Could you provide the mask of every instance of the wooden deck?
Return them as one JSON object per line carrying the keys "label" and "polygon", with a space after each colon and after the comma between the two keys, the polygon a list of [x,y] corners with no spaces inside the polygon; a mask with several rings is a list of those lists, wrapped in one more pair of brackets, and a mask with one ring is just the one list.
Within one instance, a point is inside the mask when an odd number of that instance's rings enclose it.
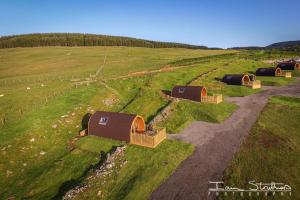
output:
{"label": "wooden deck", "polygon": [[167,137],[165,128],[161,128],[153,131],[147,131],[144,133],[132,133],[131,136],[131,142],[129,143],[133,144],[151,148],[154,148],[163,141]]}
{"label": "wooden deck", "polygon": [[245,86],[250,87],[253,89],[256,89],[261,88],[261,81],[259,80],[254,80],[256,81],[251,81],[247,84],[244,84]]}
{"label": "wooden deck", "polygon": [[222,96],[220,93],[219,95],[207,96],[202,96],[201,98],[201,102],[205,102],[209,103],[218,104],[222,102]]}
{"label": "wooden deck", "polygon": [[292,76],[292,72],[282,72],[281,74],[277,75],[276,76],[288,78],[291,78]]}

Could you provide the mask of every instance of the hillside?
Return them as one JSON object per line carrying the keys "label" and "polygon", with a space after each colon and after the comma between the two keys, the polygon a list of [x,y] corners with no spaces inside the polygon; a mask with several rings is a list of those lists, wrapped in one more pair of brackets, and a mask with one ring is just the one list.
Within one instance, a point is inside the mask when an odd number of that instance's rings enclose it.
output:
{"label": "hillside", "polygon": [[298,41],[290,41],[282,42],[274,43],[270,45],[266,46],[266,48],[271,49],[278,49],[282,50],[295,51],[300,51],[300,40],[296,40]]}
{"label": "hillside", "polygon": [[136,47],[159,48],[177,48],[200,49],[207,49],[207,46],[200,46],[185,44],[169,42],[165,42],[146,40],[134,38],[117,36],[101,35],[91,34],[69,33],[43,33],[41,34],[30,34],[18,35],[6,36],[0,37],[0,48],[28,47],[53,46],[125,46]]}
{"label": "hillside", "polygon": [[234,47],[228,49],[239,50],[270,50],[274,49],[284,51],[295,51],[299,52],[300,50],[300,40],[296,40],[298,41],[289,41],[274,43],[264,47],[255,46],[239,47]]}

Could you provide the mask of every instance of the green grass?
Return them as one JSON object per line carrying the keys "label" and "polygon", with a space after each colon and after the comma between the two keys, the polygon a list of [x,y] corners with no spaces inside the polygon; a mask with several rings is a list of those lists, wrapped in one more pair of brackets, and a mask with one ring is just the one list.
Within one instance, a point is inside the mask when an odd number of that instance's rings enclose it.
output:
{"label": "green grass", "polygon": [[299,77],[300,75],[300,70],[296,70],[298,71],[292,71],[292,76],[297,77]]}
{"label": "green grass", "polygon": [[166,140],[154,149],[150,149],[133,145],[128,146],[125,152],[127,163],[121,170],[118,176],[113,177],[113,181],[103,186],[100,185],[101,179],[95,181],[98,182],[97,187],[91,187],[85,192],[79,195],[76,199],[96,199],[98,190],[101,190],[103,194],[106,194],[105,199],[128,199],[132,200],[137,199],[141,200],[148,198],[152,191],[171,175],[171,174],[182,161],[194,151],[192,145],[187,144],[177,141]]}
{"label": "green grass", "polygon": [[[220,93],[226,96],[242,96],[251,94],[260,91],[238,86],[228,86],[214,79],[230,72],[245,72],[264,65],[261,61],[245,60],[246,52],[236,55],[235,51],[214,50],[162,49],[115,47],[46,47],[44,48],[21,48],[0,50],[0,94],[4,94],[0,99],[0,194],[5,198],[12,196],[19,198],[26,197],[34,199],[50,199],[60,194],[68,184],[79,181],[91,166],[100,162],[99,155],[101,151],[108,152],[112,147],[122,143],[104,139],[88,137],[71,144],[80,129],[82,117],[88,112],[92,112],[96,110],[118,111],[141,114],[148,122],[169,102],[161,93],[162,90],[171,90],[175,84],[186,84],[193,80],[192,85],[206,85],[210,93]],[[116,180],[118,184],[109,198],[120,197],[132,197],[132,191],[139,193],[138,198],[144,198],[163,180],[174,170],[177,165],[191,153],[192,147],[178,142],[165,141],[158,149],[153,150],[130,146],[126,155],[128,159],[135,158],[142,158],[143,163],[133,159],[128,164],[128,168],[135,172],[124,169],[121,174],[124,178]],[[224,103],[216,105],[194,103],[187,101],[181,101],[175,111],[164,124],[169,131],[177,132],[193,120],[199,120],[219,122],[225,119],[235,110],[235,105]],[[100,75],[101,80],[94,84],[77,88],[71,86],[70,78],[84,78],[94,73],[102,63],[106,55],[107,61]],[[158,69],[166,65],[186,66],[173,71],[123,79],[117,77],[133,72]],[[215,68],[219,69],[205,77],[194,80],[198,75],[210,71]],[[159,163],[169,159],[173,159],[165,170]],[[157,169],[161,169],[154,177],[159,177],[157,182],[148,175]],[[134,177],[139,167],[142,169],[141,176]],[[126,189],[126,176],[130,181],[131,186]],[[142,183],[148,189],[140,189],[138,182]],[[186,63],[185,58],[193,58],[191,63]],[[112,104],[104,103],[113,98]],[[219,55],[207,58],[202,58],[209,55]],[[57,124],[58,128],[52,128],[53,124]],[[229,55],[220,55],[225,53],[234,53]],[[69,115],[64,119],[60,116]],[[173,157],[178,155],[178,160]],[[25,89],[30,86],[30,90]],[[149,157],[154,159],[145,159]]]}
{"label": "green grass", "polygon": [[[100,152],[104,155],[111,150],[112,146],[117,146],[121,144],[121,142],[105,139],[100,139],[96,137],[90,136],[81,140],[76,144],[76,148],[66,155],[55,162],[50,164],[48,168],[45,170],[43,172],[28,188],[29,192],[28,197],[35,199],[45,199],[52,198],[59,193],[59,189],[63,189],[65,187],[72,183],[76,183],[80,181],[82,177],[87,171],[89,168],[98,163],[101,162]],[[60,188],[57,186],[61,186]]]}
{"label": "green grass", "polygon": [[44,47],[40,47],[38,48],[22,48],[0,49],[0,78],[30,75],[52,74],[57,75],[66,75],[80,77],[94,73],[103,63],[105,56],[107,56],[106,63],[101,74],[105,78],[110,78],[128,74],[130,72],[154,69],[159,68],[174,60],[192,57],[200,57],[209,55],[220,54],[227,52],[235,52],[237,51],[214,50],[196,50],[177,48],[162,48],[154,49],[150,48],[128,47]]}
{"label": "green grass", "polygon": [[167,132],[172,133],[178,133],[189,124],[193,121],[203,121],[219,123],[228,118],[231,113],[234,112],[237,107],[236,105],[223,102],[217,105],[216,104],[202,103],[194,102],[187,100],[182,100],[178,103],[177,103],[170,115],[166,120],[161,122],[160,126],[163,126],[167,128]]}
{"label": "green grass", "polygon": [[[143,84],[141,85],[141,89],[138,94],[131,103],[126,106],[123,111],[131,113],[133,112],[138,113],[144,117],[148,121],[152,119],[156,115],[160,108],[162,108],[167,105],[168,101],[162,94],[162,90],[166,90],[170,91],[174,85],[181,84],[185,84],[195,77],[199,74],[209,71],[212,67],[210,66],[206,67],[198,67],[192,66],[187,69],[185,68],[177,70],[173,72],[164,73],[158,74],[153,75],[143,79]],[[116,88],[118,89],[118,85]]]}
{"label": "green grass", "polygon": [[266,64],[256,61],[252,60],[236,59],[228,57],[230,58],[226,60],[221,60],[217,62],[212,62],[203,65],[212,65],[218,68],[217,70],[212,73],[208,74],[208,75],[193,82],[194,85],[203,85],[207,87],[207,89],[213,93],[221,94],[225,96],[246,96],[260,91],[260,89],[252,89],[248,87],[242,86],[228,85],[220,81],[225,74],[241,74],[249,72],[253,72],[257,68],[265,65]]}
{"label": "green grass", "polygon": [[[85,78],[92,74],[94,74],[103,63],[104,57],[107,56],[106,62],[100,74],[101,79],[119,87],[119,80],[109,81],[110,79],[129,74],[129,73],[139,71],[158,69],[166,65],[174,60],[191,57],[200,57],[208,55],[221,54],[225,52],[235,52],[233,51],[203,50],[177,49],[162,49],[115,47],[88,47],[84,48],[80,47],[45,47],[43,48],[27,48],[5,49],[0,49],[0,94],[4,95],[0,100],[0,118],[9,121],[14,121],[24,113],[40,107],[56,98],[73,90],[70,80],[73,78]],[[123,99],[123,95],[127,95],[121,90],[122,95],[117,98]],[[106,90],[103,86],[99,90]],[[130,80],[135,82],[136,78]],[[29,86],[30,90],[25,89]],[[129,89],[127,92],[132,93]]]}
{"label": "green grass", "polygon": [[[152,77],[133,78],[122,80],[108,80],[115,76],[124,75],[132,71],[138,71],[148,69],[156,69],[174,59],[191,56],[204,56],[208,54],[218,53],[223,51],[204,51],[180,49],[159,49],[155,50],[140,48],[108,48],[104,47],[86,48],[65,48],[53,47],[47,48],[10,49],[6,51],[1,50],[0,72],[2,76],[0,80],[0,93],[5,95],[0,99],[1,118],[5,115],[5,125],[1,124],[0,145],[1,152],[0,171],[0,194],[5,197],[14,196],[18,198],[25,197],[36,199],[49,199],[55,196],[66,183],[76,181],[80,178],[90,166],[98,162],[100,150],[106,152],[116,143],[100,139],[99,143],[92,139],[74,149],[70,142],[78,133],[81,128],[81,119],[84,114],[93,110],[107,110],[140,113],[147,118],[156,113],[164,103],[164,99],[159,99],[146,106],[145,102],[149,102],[156,98],[160,89],[159,84],[160,78],[152,82]],[[114,59],[108,59],[103,72],[108,71],[105,77],[108,88],[100,82],[92,85],[75,88],[70,86],[70,78],[82,76],[97,69],[99,61],[103,61],[103,56],[97,54],[101,52],[114,57]],[[111,98],[115,99],[112,105],[106,105],[103,101]],[[65,50],[71,51],[73,56],[68,60]],[[154,89],[148,90],[149,83],[158,85]],[[67,122],[60,117],[68,113]],[[197,72],[195,68],[192,76],[187,76],[186,80],[193,77]],[[59,126],[55,129],[51,126],[55,124]],[[84,140],[79,140],[79,145]],[[51,178],[46,178],[52,174]]]}
{"label": "green grass", "polygon": [[267,77],[259,76],[261,77],[257,77],[260,81],[261,79],[262,85],[273,86],[284,86],[289,84],[297,82],[296,81],[296,79],[292,77],[292,78],[276,77]]}
{"label": "green grass", "polygon": [[[282,197],[277,193],[274,199],[300,199],[300,193],[298,189],[300,187],[300,183],[298,178],[300,175],[300,161],[299,157],[300,151],[300,127],[299,123],[300,115],[300,98],[284,97],[272,97],[256,123],[252,128],[250,133],[239,152],[236,154],[234,159],[231,163],[230,167],[226,170],[224,179],[226,184],[242,188],[247,188],[248,181],[254,180],[257,182],[271,183],[269,182],[281,182],[289,185],[293,188],[292,196],[285,195]],[[252,197],[250,198],[244,197],[244,199],[261,199],[261,197]],[[230,195],[228,195],[228,199],[232,199]],[[224,196],[219,199],[226,199]]]}
{"label": "green grass", "polygon": [[[119,142],[104,139],[98,140],[92,140],[88,138],[82,139],[78,145],[71,151],[66,149],[68,144],[58,143],[56,147],[50,148],[45,145],[40,144],[41,138],[36,138],[36,142],[30,145],[34,147],[26,149],[21,153],[18,148],[13,151],[14,145],[7,153],[9,154],[14,153],[8,158],[10,159],[6,165],[0,167],[4,172],[8,170],[13,173],[7,177],[7,174],[1,174],[1,197],[7,197],[11,196],[28,198],[33,199],[48,199],[54,197],[59,192],[59,188],[68,182],[79,180],[81,177],[90,166],[99,162],[101,152],[107,153],[114,146],[119,144]],[[46,154],[42,155],[38,154],[41,150],[37,146],[42,146]],[[92,151],[87,147],[92,146]],[[94,151],[97,147],[98,152],[94,152]],[[16,156],[20,153],[22,157]],[[7,158],[3,155],[3,159]],[[23,143],[22,146],[26,146]]]}

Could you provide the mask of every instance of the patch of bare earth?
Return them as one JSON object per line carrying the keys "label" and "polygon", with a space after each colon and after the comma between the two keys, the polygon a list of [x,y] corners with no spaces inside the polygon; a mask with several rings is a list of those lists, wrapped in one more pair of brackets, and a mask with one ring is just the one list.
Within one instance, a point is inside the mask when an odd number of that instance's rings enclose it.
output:
{"label": "patch of bare earth", "polygon": [[135,77],[143,76],[157,73],[168,72],[183,68],[187,67],[188,66],[184,66],[172,67],[168,65],[161,68],[162,69],[153,70],[141,71],[130,73],[126,75],[118,77],[116,78],[119,79],[124,79],[128,78]]}

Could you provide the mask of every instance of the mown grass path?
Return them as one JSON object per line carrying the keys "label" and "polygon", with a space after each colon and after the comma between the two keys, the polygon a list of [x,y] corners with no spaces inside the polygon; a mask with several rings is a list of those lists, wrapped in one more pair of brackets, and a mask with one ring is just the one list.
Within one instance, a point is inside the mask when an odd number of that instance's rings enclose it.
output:
{"label": "mown grass path", "polygon": [[181,134],[171,135],[169,138],[181,140],[194,144],[196,148],[193,154],[183,162],[169,178],[158,188],[151,195],[150,199],[213,199],[213,196],[208,196],[208,181],[221,181],[223,173],[237,151],[266,104],[270,96],[278,95],[291,96],[300,96],[300,82],[298,77],[298,82],[292,85],[281,87],[265,87],[262,92],[245,97],[236,97],[228,98],[228,101],[232,102],[240,106],[229,118],[222,123],[218,124],[205,122],[194,122],[187,128],[182,131]]}

